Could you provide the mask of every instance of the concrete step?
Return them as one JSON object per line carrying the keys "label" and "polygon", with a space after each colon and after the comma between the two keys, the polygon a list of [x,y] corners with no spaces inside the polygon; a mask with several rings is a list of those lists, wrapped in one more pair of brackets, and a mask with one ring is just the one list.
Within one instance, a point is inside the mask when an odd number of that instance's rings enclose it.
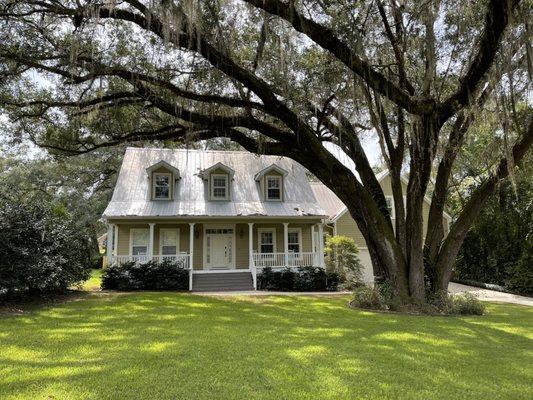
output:
{"label": "concrete step", "polygon": [[193,274],[193,291],[244,291],[253,290],[253,284],[251,272],[247,271],[246,272],[218,273],[197,274]]}

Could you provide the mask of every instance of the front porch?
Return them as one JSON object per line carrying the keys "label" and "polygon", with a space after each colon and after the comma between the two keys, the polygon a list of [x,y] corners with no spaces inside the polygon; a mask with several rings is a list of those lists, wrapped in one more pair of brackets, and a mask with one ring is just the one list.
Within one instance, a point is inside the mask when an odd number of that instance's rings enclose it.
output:
{"label": "front porch", "polygon": [[189,290],[193,289],[194,276],[201,274],[221,274],[238,272],[251,274],[252,288],[257,289],[257,275],[264,267],[279,268],[294,268],[306,266],[324,267],[323,248],[323,228],[321,221],[316,219],[305,221],[296,220],[288,222],[275,220],[246,222],[242,221],[203,220],[197,221],[168,220],[150,221],[129,220],[109,221],[108,230],[107,251],[109,264],[131,262],[141,263],[153,260],[157,262],[171,261],[190,271]]}

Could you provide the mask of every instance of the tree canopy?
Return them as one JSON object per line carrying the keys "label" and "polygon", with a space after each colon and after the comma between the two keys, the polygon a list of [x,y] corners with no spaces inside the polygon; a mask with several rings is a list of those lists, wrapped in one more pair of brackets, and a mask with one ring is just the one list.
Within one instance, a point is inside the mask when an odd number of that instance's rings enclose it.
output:
{"label": "tree canopy", "polygon": [[[375,271],[391,281],[399,297],[421,301],[426,292],[447,288],[453,263],[468,229],[501,180],[511,174],[533,142],[529,91],[533,69],[530,35],[531,9],[526,1],[513,0],[461,1],[455,0],[415,1],[217,0],[110,0],[104,1],[0,0],[0,77],[0,105],[9,116],[13,135],[28,135],[34,142],[56,152],[79,154],[122,143],[148,140],[187,143],[224,137],[253,152],[291,157],[310,170],[346,204],[367,242]],[[478,175],[479,181],[445,238],[442,219],[451,176],[460,171],[463,143],[474,130],[489,132],[489,146],[500,144],[486,159],[487,168]],[[393,184],[395,219],[390,218],[385,198],[361,143],[361,135],[376,134]],[[358,176],[323,146],[331,142],[345,152],[355,166]],[[425,194],[432,194],[428,232],[423,229],[422,205]],[[403,193],[400,177],[406,173],[409,178],[407,193]]]}

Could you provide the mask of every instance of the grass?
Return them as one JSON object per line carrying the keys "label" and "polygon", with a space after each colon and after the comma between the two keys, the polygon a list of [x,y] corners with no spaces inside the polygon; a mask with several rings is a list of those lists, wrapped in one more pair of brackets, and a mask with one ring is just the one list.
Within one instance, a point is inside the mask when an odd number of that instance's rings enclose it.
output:
{"label": "grass", "polygon": [[0,399],[9,399],[400,399],[531,399],[533,395],[533,309],[521,306],[490,304],[487,317],[427,317],[372,313],[346,308],[347,297],[207,297],[169,292],[157,293],[152,292],[119,294],[99,292],[63,304],[37,310],[25,315],[0,318]]}
{"label": "grass", "polygon": [[92,269],[91,272],[90,278],[82,284],[82,289],[88,291],[95,291],[100,290],[101,279],[102,275],[102,269]]}

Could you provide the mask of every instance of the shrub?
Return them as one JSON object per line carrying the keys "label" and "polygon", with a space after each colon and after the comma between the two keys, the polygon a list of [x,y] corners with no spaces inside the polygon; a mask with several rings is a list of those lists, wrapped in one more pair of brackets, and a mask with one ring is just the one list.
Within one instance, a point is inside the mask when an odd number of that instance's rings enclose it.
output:
{"label": "shrub", "polygon": [[164,261],[159,263],[155,261],[150,261],[145,263],[139,263],[129,262],[121,264],[114,264],[105,269],[102,276],[102,288],[114,290],[188,290],[189,286],[189,272],[183,265],[169,261]]}
{"label": "shrub", "polygon": [[374,287],[363,285],[355,289],[353,293],[353,298],[350,304],[355,307],[367,309],[380,310],[386,310],[389,308],[387,304],[386,300],[380,291],[378,287]]}
{"label": "shrub", "polygon": [[347,286],[352,287],[358,287],[362,282],[362,266],[358,257],[358,249],[353,239],[346,236],[329,236],[326,240],[325,250],[326,254],[325,262],[328,271],[335,272],[340,276],[341,281],[346,282]]}
{"label": "shrub", "polygon": [[462,294],[458,294],[451,296],[452,306],[452,314],[469,315],[483,315],[485,312],[485,306],[474,294],[467,292]]}
{"label": "shrub", "polygon": [[279,271],[275,271],[269,267],[264,267],[257,277],[258,283],[258,288],[263,290],[286,291],[317,291],[336,290],[340,280],[338,274],[334,272],[327,273],[321,268],[309,266],[307,267],[300,267],[295,271],[289,268],[285,268]]}
{"label": "shrub", "polygon": [[70,287],[89,278],[91,266],[87,264],[84,251],[86,236],[77,226],[70,215],[64,208],[44,202],[25,202],[0,193],[0,295],[8,297],[27,295],[38,295],[55,292],[64,292]]}

